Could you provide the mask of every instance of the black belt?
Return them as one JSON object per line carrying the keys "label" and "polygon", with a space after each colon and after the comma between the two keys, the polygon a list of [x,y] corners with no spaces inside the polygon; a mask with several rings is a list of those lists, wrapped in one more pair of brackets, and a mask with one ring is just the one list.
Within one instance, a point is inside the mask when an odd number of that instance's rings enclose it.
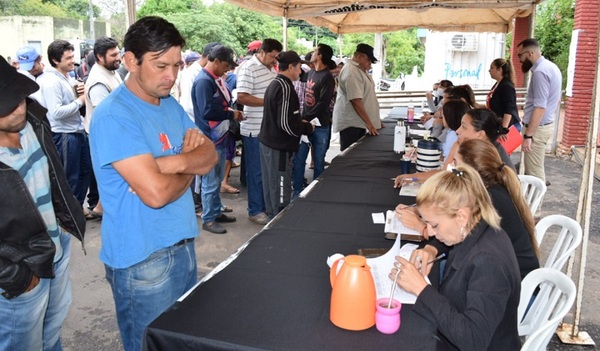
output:
{"label": "black belt", "polygon": [[173,245],[173,246],[177,247],[178,246],[182,246],[189,243],[194,241],[196,239],[194,238],[189,238],[181,240]]}
{"label": "black belt", "polygon": [[[551,122],[550,122],[538,125],[540,126],[540,127],[548,125],[554,123],[553,121]],[[524,124],[526,123],[523,124],[526,128],[530,125],[528,124]]]}

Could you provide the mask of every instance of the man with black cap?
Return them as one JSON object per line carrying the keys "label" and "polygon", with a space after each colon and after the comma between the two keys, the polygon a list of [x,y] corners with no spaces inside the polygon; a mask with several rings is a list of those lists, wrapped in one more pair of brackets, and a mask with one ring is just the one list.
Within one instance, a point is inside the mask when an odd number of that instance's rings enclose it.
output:
{"label": "man with black cap", "polygon": [[232,97],[223,77],[231,68],[236,66],[234,50],[221,44],[213,48],[208,55],[208,62],[199,74],[192,86],[192,98],[194,109],[195,123],[205,135],[210,137],[215,146],[218,156],[218,162],[208,173],[202,176],[201,185],[201,192],[203,208],[202,218],[203,222],[202,229],[217,234],[223,234],[227,232],[219,223],[226,223],[235,222],[236,218],[223,214],[221,210],[220,187],[224,177],[227,150],[232,137],[229,128],[230,121],[235,119],[239,121],[243,120],[243,112],[232,109]]}
{"label": "man with black cap", "polygon": [[[313,179],[317,179],[324,170],[325,164],[325,156],[329,145],[329,141],[331,130],[331,119],[330,106],[335,87],[335,82],[333,76],[330,72],[329,65],[332,64],[333,49],[329,46],[325,44],[318,44],[311,56],[311,62],[314,66],[314,69],[308,72],[304,100],[303,119],[309,122],[316,118],[320,121],[309,138],[310,145],[313,149],[313,160],[314,166]],[[309,144],[302,141],[294,160],[293,174],[294,196],[297,196],[301,192],[303,187],[306,162],[309,150]]]}
{"label": "man with black cap", "polygon": [[216,46],[221,44],[217,42],[211,42],[206,45],[203,50],[202,57],[195,61],[185,69],[182,71],[180,79],[180,93],[181,91],[180,103],[192,121],[195,122],[193,105],[192,100],[192,86],[196,78],[202,69],[208,63],[208,53]]}
{"label": "man with black cap", "polygon": [[369,44],[358,44],[355,52],[351,61],[343,67],[340,73],[335,106],[333,112],[333,132],[340,132],[340,147],[343,151],[366,134],[379,135],[377,130],[383,127],[379,113],[379,105],[375,93],[375,85],[371,76],[368,72],[371,68],[372,63],[378,62],[373,53],[374,49]]}
{"label": "man with black cap", "polygon": [[314,130],[313,126],[301,117],[299,100],[292,82],[299,79],[301,72],[301,59],[295,51],[280,52],[277,58],[279,65],[279,73],[274,80],[270,83],[265,92],[263,122],[259,133],[262,181],[266,212],[271,219],[291,202],[291,187],[292,165],[294,154],[297,151],[301,135],[310,135]]}
{"label": "man with black cap", "polygon": [[50,128],[45,119],[46,110],[28,96],[40,88],[34,81],[15,71],[1,55],[0,58],[0,158],[0,256],[0,315],[4,321],[0,325],[0,350],[48,350],[61,349],[60,332],[68,311],[72,294],[69,273],[70,247],[70,233],[82,241],[85,230],[85,220],[79,204],[69,186],[53,141]]}

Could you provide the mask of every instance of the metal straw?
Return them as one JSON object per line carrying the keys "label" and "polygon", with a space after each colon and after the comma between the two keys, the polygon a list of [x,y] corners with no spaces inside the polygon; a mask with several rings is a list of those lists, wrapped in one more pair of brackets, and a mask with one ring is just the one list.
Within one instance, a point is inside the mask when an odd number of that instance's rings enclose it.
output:
{"label": "metal straw", "polygon": [[401,266],[396,268],[398,268],[398,269],[393,282],[391,292],[388,303],[387,308],[387,309],[391,309],[393,307],[391,307],[395,290],[397,285],[397,282],[396,282],[399,276]]}

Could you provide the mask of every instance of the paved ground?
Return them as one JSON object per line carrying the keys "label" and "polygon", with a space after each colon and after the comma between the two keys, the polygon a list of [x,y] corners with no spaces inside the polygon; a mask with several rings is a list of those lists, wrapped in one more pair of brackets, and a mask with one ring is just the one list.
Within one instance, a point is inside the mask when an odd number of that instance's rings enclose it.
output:
{"label": "paved ground", "polygon": [[[71,276],[74,288],[73,301],[62,335],[64,347],[66,351],[93,350],[112,351],[121,349],[112,299],[112,294],[104,277],[104,269],[98,258],[100,243],[99,231],[101,222],[88,222],[86,238],[87,256],[84,256],[80,246],[75,244],[72,248]],[[233,207],[237,222],[225,225],[229,232],[225,235],[202,233],[196,244],[196,249],[200,276],[204,275],[235,251],[243,243],[262,228],[246,218],[246,194],[243,188],[241,193],[236,195],[224,194],[223,202]],[[575,218],[582,167],[573,161],[549,156],[546,162],[548,180],[553,184],[548,189],[542,208],[542,216],[558,213]],[[596,253],[600,251],[600,223],[598,206],[594,206],[590,231],[589,252],[582,307],[581,329],[589,333],[596,342],[600,341],[600,258]],[[580,347],[569,345],[563,345],[554,337],[547,350],[593,350],[595,347]],[[239,167],[232,171],[231,184],[239,188]],[[327,159],[334,157],[339,147],[334,139]],[[598,203],[599,184],[596,180],[593,204]],[[542,255],[548,252],[548,247],[542,246]],[[567,317],[566,322],[572,323],[572,317]],[[307,172],[307,178],[311,179],[312,172]],[[574,280],[578,279],[576,266]],[[518,154],[514,154],[514,159],[518,160]],[[545,241],[551,241],[549,236]]]}

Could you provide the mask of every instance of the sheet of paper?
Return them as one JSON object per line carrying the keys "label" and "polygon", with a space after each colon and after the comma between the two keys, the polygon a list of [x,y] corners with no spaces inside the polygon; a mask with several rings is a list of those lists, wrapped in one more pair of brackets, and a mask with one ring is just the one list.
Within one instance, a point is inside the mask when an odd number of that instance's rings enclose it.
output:
{"label": "sheet of paper", "polygon": [[400,197],[401,196],[411,196],[416,197],[417,193],[421,186],[421,184],[417,182],[410,182],[412,183],[403,184],[399,192]]}
{"label": "sheet of paper", "polygon": [[[379,257],[367,259],[367,263],[371,268],[371,272],[373,276],[375,284],[377,296],[377,299],[386,297],[389,298],[391,291],[393,282],[388,276],[393,267],[396,256],[400,256],[406,259],[410,259],[411,254],[418,246],[414,244],[406,244],[400,248],[400,234],[391,249],[385,254]],[[416,300],[416,296],[406,291],[399,287],[396,287],[393,298],[404,304],[414,304]]]}
{"label": "sheet of paper", "polygon": [[424,136],[431,134],[429,130],[411,129],[410,133],[416,135],[425,137]]}
{"label": "sheet of paper", "polygon": [[385,217],[383,213],[372,213],[372,219],[374,224],[384,224],[385,222]]}
{"label": "sheet of paper", "polygon": [[[318,118],[314,117],[309,123],[315,126],[321,126],[321,124]],[[307,135],[302,135],[300,141],[305,143],[309,143],[309,140]]]}
{"label": "sheet of paper", "polygon": [[407,227],[399,220],[397,215],[396,215],[395,211],[388,210],[386,213],[386,218],[384,231],[385,233],[408,234],[420,235],[421,234],[417,231]]}

